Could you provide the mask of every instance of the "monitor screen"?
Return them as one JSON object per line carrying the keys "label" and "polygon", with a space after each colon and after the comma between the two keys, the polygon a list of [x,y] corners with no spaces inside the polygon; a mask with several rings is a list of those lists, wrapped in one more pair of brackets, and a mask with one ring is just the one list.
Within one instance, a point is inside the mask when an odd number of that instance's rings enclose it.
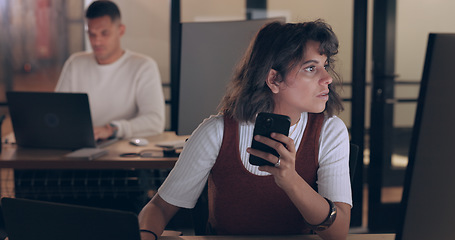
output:
{"label": "monitor screen", "polygon": [[453,151],[455,131],[455,107],[452,106],[455,86],[455,76],[453,72],[453,59],[455,55],[455,34],[430,34],[429,37],[416,115],[410,149],[409,158],[405,181],[402,203],[402,226],[398,228],[396,237],[403,240],[438,239],[455,239],[455,233],[453,227],[453,217],[455,213],[455,186],[455,175],[453,171],[455,167],[455,155]]}

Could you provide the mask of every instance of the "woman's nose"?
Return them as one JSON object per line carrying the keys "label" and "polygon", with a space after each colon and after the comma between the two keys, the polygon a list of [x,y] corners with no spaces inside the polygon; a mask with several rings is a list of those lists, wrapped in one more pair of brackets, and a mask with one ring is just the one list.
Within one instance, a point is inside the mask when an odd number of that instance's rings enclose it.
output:
{"label": "woman's nose", "polygon": [[321,77],[321,83],[324,84],[328,85],[332,83],[333,79],[331,75],[326,71],[325,70]]}

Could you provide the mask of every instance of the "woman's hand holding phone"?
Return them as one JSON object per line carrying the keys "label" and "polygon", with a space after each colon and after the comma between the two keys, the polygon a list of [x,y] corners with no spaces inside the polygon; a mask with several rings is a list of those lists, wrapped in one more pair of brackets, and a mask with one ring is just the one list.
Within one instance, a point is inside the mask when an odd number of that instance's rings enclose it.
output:
{"label": "woman's hand holding phone", "polygon": [[[289,124],[285,123],[288,120],[282,120],[288,118],[287,116],[281,117],[282,115],[271,114],[269,113],[265,116],[260,113],[257,118],[253,135],[252,147],[246,150],[250,153],[250,163],[259,166],[259,170],[267,172],[273,175],[278,186],[282,188],[292,183],[294,177],[298,177],[295,166],[296,151],[294,141],[286,135],[289,133],[290,119]],[[266,119],[273,117],[273,123],[278,123],[278,126],[269,123],[271,121]],[[277,167],[274,166],[280,158],[280,165]],[[278,118],[281,120],[275,120]],[[269,129],[266,132],[265,129]]]}
{"label": "woman's hand holding phone", "polygon": [[256,149],[268,154],[266,155],[269,157],[263,157],[252,154],[250,154],[249,162],[253,165],[260,166],[267,165],[274,166],[276,162],[271,162],[271,155],[275,156],[277,161],[280,155],[275,148],[274,144],[268,145],[255,139],[256,136],[262,136],[270,138],[272,133],[280,133],[287,136],[289,132],[290,123],[290,119],[288,116],[270,113],[261,112],[257,116],[253,132],[253,137],[251,145],[251,149]]}

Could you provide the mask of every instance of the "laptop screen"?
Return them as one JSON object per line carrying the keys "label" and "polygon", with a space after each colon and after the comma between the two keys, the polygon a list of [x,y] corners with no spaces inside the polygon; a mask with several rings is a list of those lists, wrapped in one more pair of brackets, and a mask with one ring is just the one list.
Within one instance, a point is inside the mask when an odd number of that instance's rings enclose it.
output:
{"label": "laptop screen", "polygon": [[2,207],[6,230],[10,240],[16,240],[45,239],[48,240],[98,240],[102,239],[117,240],[140,240],[140,235],[137,215],[131,212],[87,207],[32,200],[12,198],[2,198]]}
{"label": "laptop screen", "polygon": [[455,133],[455,107],[453,107],[453,89],[455,89],[455,81],[453,71],[453,60],[455,56],[455,34],[430,34],[429,36],[422,80],[409,156],[409,160],[406,175],[402,203],[402,226],[398,228],[396,239],[404,240],[437,239],[455,239],[455,233],[453,227],[453,217],[455,213],[455,189],[452,185],[455,181],[455,175],[453,171],[455,164],[453,145]]}
{"label": "laptop screen", "polygon": [[7,92],[6,94],[14,132],[17,145],[25,147],[48,148],[71,149],[73,150],[85,147],[95,147],[95,143],[88,97],[86,93],[67,93],[45,92]]}

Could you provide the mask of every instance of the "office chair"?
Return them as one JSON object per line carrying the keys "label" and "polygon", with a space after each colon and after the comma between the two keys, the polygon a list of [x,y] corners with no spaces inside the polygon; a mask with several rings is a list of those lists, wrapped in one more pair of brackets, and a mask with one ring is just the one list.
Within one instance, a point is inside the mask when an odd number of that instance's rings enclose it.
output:
{"label": "office chair", "polygon": [[[207,235],[208,213],[208,188],[207,183],[195,206],[192,210],[192,214],[194,231],[195,235]],[[354,176],[358,158],[359,152],[359,146],[350,142],[349,168],[350,174],[351,185],[353,185]]]}
{"label": "office chair", "polygon": [[5,223],[3,217],[3,211],[1,205],[0,207],[0,240],[2,240],[6,239],[7,235],[5,227]]}
{"label": "office chair", "polygon": [[357,162],[359,154],[359,146],[355,144],[351,143],[350,142],[350,146],[349,165],[350,177],[351,183],[351,187],[353,184],[354,178]]}

